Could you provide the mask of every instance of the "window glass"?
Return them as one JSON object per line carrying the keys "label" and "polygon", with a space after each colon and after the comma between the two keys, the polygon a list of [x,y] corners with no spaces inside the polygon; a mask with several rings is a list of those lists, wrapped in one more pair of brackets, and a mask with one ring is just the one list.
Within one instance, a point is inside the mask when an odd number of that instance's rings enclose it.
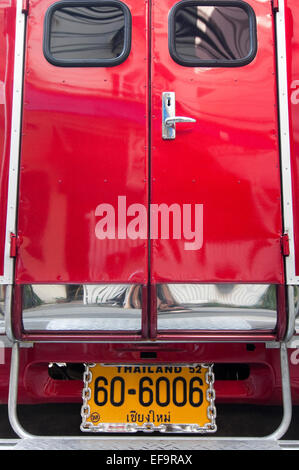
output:
{"label": "window glass", "polygon": [[183,65],[240,65],[247,63],[254,58],[256,44],[254,15],[252,9],[236,6],[232,6],[233,2],[228,3],[226,6],[208,5],[202,5],[201,2],[183,2],[183,5],[177,5],[171,18],[172,38],[170,45],[173,58]]}
{"label": "window glass", "polygon": [[115,65],[127,57],[129,46],[129,38],[128,34],[129,24],[129,15],[123,4],[117,5],[118,2],[105,2],[105,4],[100,6],[96,3],[88,4],[80,3],[80,7],[73,4],[66,5],[65,3],[59,8],[55,3],[55,8],[50,12],[47,21],[47,35],[45,39],[45,54],[48,60],[57,65],[110,65]]}

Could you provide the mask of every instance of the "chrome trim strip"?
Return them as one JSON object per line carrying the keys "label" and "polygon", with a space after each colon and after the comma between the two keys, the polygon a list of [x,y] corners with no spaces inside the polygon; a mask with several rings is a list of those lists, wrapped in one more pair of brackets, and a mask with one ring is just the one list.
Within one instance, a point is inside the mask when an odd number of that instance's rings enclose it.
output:
{"label": "chrome trim strip", "polygon": [[296,319],[295,298],[294,291],[295,287],[297,290],[297,287],[293,286],[287,286],[288,311],[288,321],[286,334],[284,340],[286,343],[290,341],[296,332]]}
{"label": "chrome trim strip", "polygon": [[285,4],[284,0],[279,0],[279,9],[276,14],[277,58],[278,80],[279,115],[280,127],[281,162],[282,182],[282,192],[283,208],[284,230],[289,236],[290,255],[285,258],[286,266],[286,270],[287,284],[299,284],[299,276],[296,276],[295,269],[294,223],[293,216],[292,172],[291,167],[290,129],[289,114],[288,91],[287,59],[286,38],[285,8]]}
{"label": "chrome trim strip", "polygon": [[8,336],[9,341],[14,342],[15,338],[12,331],[12,320],[11,316],[12,300],[12,285],[8,285],[6,286],[5,295],[5,304],[4,313],[5,319],[4,317],[5,327],[5,331],[7,338]]}
{"label": "chrome trim strip", "polygon": [[25,38],[25,26],[26,24],[25,15],[22,11],[22,0],[17,0],[16,11],[16,23],[15,44],[14,67],[13,90],[12,113],[10,153],[8,191],[7,206],[6,233],[4,259],[4,275],[0,277],[0,284],[9,284],[13,283],[13,276],[14,260],[10,256],[10,234],[16,232],[17,197],[18,193],[18,176],[19,170],[20,148],[21,127],[22,105],[23,83],[24,52]]}

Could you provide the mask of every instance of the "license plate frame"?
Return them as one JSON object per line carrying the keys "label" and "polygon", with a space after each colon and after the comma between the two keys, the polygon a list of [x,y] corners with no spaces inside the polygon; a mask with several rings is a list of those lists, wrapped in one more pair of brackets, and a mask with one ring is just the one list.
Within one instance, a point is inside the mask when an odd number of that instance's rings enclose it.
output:
{"label": "license plate frame", "polygon": [[[84,380],[84,387],[82,393],[82,401],[81,414],[82,420],[80,428],[82,432],[107,433],[118,432],[123,433],[150,432],[173,433],[194,433],[198,434],[213,433],[217,432],[213,364],[161,364],[149,365],[145,364],[121,365],[97,363],[99,364],[85,364]],[[157,393],[157,382],[167,382],[164,374],[171,370],[168,382],[172,385],[171,390],[175,390],[173,384],[194,377],[192,385],[199,378],[193,388],[195,397],[202,398],[202,404],[196,403],[194,410],[201,408],[200,413],[200,419],[196,420],[202,422],[190,422],[190,418],[183,423],[181,417],[177,423],[177,414],[172,419],[174,403],[163,404],[164,417],[162,422],[161,414],[155,413],[155,407],[161,411],[161,407],[156,402],[145,406],[140,403],[140,381],[144,378],[143,385],[148,385],[149,370],[152,374],[152,386],[141,390],[150,399],[150,388]],[[126,404],[121,411],[122,419],[115,418],[111,419],[111,405],[108,401],[109,391],[112,398],[112,382],[116,384],[116,377],[120,384],[127,377],[127,384],[133,383],[139,387],[139,394],[135,389],[129,388],[126,392],[129,401],[129,390],[134,390],[138,397],[135,401],[135,409],[130,410],[130,405]],[[120,406],[124,405],[124,398],[117,402],[113,409],[117,412]],[[168,398],[169,393],[164,390],[170,390],[165,384],[163,392]],[[135,377],[129,376],[130,368],[134,373],[138,369]],[[181,412],[185,406],[180,403],[179,407]],[[99,403],[98,392],[103,400]],[[188,403],[188,411],[190,417],[190,403]],[[109,420],[105,421],[105,416],[110,416]],[[186,394],[183,385],[184,401]],[[135,412],[136,422],[132,421]],[[190,380],[188,390],[191,391]],[[120,392],[118,398],[124,395]],[[113,392],[113,401],[116,402]],[[200,379],[202,383],[198,386]]]}

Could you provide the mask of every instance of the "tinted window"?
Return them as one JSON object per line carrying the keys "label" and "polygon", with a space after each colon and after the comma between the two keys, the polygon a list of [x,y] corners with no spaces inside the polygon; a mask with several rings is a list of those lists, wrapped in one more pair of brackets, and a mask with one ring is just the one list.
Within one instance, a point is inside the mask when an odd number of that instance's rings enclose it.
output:
{"label": "tinted window", "polygon": [[77,2],[77,6],[70,2],[60,2],[49,9],[46,19],[46,26],[44,50],[47,59],[56,65],[72,66],[97,65],[115,65],[125,60],[129,52],[130,44],[130,15],[128,9],[122,3],[115,1],[97,3]]}
{"label": "tinted window", "polygon": [[205,2],[204,6],[202,2],[184,1],[175,6],[170,17],[170,51],[173,58],[183,65],[199,66],[244,65],[252,60],[256,51],[256,36],[255,17],[253,11],[249,5],[238,2],[214,2]]}

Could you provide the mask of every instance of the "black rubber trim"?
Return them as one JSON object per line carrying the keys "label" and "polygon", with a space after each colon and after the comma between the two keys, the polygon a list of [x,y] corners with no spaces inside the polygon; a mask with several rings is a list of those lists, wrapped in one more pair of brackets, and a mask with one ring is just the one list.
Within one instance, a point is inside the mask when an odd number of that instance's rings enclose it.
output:
{"label": "black rubber trim", "polygon": [[[168,46],[170,55],[174,61],[183,66],[190,67],[239,67],[247,65],[252,62],[256,55],[258,46],[256,16],[254,10],[250,5],[243,1],[215,0],[209,0],[205,1],[199,0],[182,0],[175,4],[169,13],[168,26],[169,30],[168,39]],[[247,56],[241,59],[229,60],[202,60],[198,59],[194,60],[187,60],[180,57],[176,50],[175,43],[175,17],[179,9],[180,9],[186,6],[213,6],[234,7],[238,7],[244,10],[248,14],[249,22],[251,47],[250,52]]]}
{"label": "black rubber trim", "polygon": [[[78,0],[80,1],[72,0],[63,0],[51,5],[46,12],[44,22],[43,53],[48,62],[56,66],[63,67],[112,67],[120,64],[126,60],[130,53],[131,49],[131,43],[132,21],[131,13],[128,7],[123,3],[117,0],[106,0],[90,1]],[[118,57],[110,59],[81,59],[83,60],[73,59],[63,60],[54,58],[50,51],[50,38],[52,17],[55,11],[68,7],[86,7],[89,6],[113,6],[117,7],[123,11],[125,24],[124,41],[124,47],[122,53]]]}

